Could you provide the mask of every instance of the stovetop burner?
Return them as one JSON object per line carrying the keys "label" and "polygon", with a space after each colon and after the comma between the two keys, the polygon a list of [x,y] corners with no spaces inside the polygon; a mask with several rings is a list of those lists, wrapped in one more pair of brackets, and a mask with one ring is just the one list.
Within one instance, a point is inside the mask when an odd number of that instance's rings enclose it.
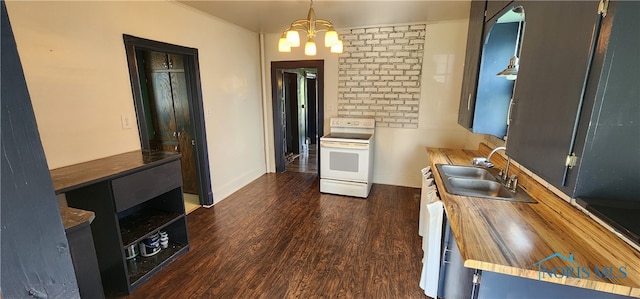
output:
{"label": "stovetop burner", "polygon": [[577,198],[577,203],[582,206],[602,220],[608,223],[618,230],[621,233],[628,237],[634,242],[640,245],[640,221],[637,220],[640,218],[640,202],[615,200],[607,200],[592,198]]}

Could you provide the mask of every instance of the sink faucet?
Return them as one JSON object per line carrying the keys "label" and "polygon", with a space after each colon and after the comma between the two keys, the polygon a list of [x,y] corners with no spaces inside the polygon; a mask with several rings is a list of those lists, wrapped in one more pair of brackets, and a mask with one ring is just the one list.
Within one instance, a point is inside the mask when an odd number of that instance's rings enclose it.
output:
{"label": "sink faucet", "polygon": [[[501,146],[503,147],[497,147],[491,151],[489,155],[486,158],[482,157],[477,157],[472,159],[471,164],[475,166],[481,166],[489,168],[492,168],[494,165],[490,162],[490,158],[494,155],[493,154],[499,150],[505,150],[506,152],[506,147]],[[508,163],[507,166],[508,168]]]}
{"label": "sink faucet", "polygon": [[[516,192],[518,179],[516,175],[508,176],[508,174],[510,163],[510,158],[508,155],[505,169],[500,171],[498,175],[503,182],[503,184],[513,192]],[[472,159],[471,164],[475,166],[482,166],[487,168],[491,168],[495,165],[489,161],[493,155],[493,154],[500,150],[506,151],[506,147],[502,146],[493,149],[486,158],[482,157],[477,157]]]}
{"label": "sink faucet", "polygon": [[497,147],[490,152],[486,159],[487,162],[490,162],[490,158],[494,155],[493,154],[499,150],[502,150],[506,151],[506,147],[502,146],[501,147]]}

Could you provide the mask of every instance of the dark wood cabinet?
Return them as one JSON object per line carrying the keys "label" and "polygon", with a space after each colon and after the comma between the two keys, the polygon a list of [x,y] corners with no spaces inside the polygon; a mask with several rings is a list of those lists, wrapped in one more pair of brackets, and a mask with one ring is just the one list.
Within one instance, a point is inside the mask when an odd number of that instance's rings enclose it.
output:
{"label": "dark wood cabinet", "polygon": [[571,146],[571,139],[584,86],[594,40],[594,33],[599,17],[597,13],[598,2],[592,1],[566,2],[541,2],[523,2],[526,18],[526,27],[521,51],[520,66],[517,83],[515,88],[508,135],[507,154],[547,181],[557,186],[562,184],[566,158]]}
{"label": "dark wood cabinet", "polygon": [[71,208],[64,206],[60,206],[59,208],[66,235],[69,245],[69,249],[71,256],[81,298],[94,298],[96,299],[105,298],[98,264],[90,224],[95,217],[94,213],[86,211]]}
{"label": "dark wood cabinet", "polygon": [[[507,147],[507,154],[569,196],[637,197],[638,190],[637,183],[640,179],[640,129],[638,125],[640,119],[638,83],[640,79],[640,51],[638,45],[640,30],[635,13],[640,13],[637,3],[623,1],[610,3],[605,19],[598,13],[598,2],[585,1],[581,2],[524,2],[527,23],[520,60],[520,70],[514,94],[514,104],[511,112],[512,118],[509,128]],[[576,157],[573,165],[572,156]]]}
{"label": "dark wood cabinet", "polygon": [[[179,155],[164,153],[144,153],[137,151],[61,168],[51,171],[55,189],[59,193],[65,193],[67,202],[70,207],[93,211],[96,217],[91,226],[98,262],[104,288],[108,294],[129,294],[168,264],[188,251],[189,244],[183,198]],[[169,245],[152,256],[145,257],[140,254],[132,259],[127,259],[125,249],[131,246],[137,246],[144,239],[161,231],[168,232]]]}
{"label": "dark wood cabinet", "polygon": [[472,0],[470,10],[468,32],[464,70],[464,75],[462,85],[461,97],[458,116],[458,123],[467,129],[471,129],[473,124],[473,118],[475,106],[475,98],[477,90],[478,78],[480,66],[480,58],[482,53],[483,37],[484,33],[486,0]]}
{"label": "dark wood cabinet", "polygon": [[597,47],[586,85],[585,98],[578,126],[573,150],[578,158],[577,165],[568,171],[566,186],[574,190],[573,197],[595,197],[638,202],[640,191],[640,120],[640,20],[640,2],[632,1],[617,1],[611,3],[607,15],[603,20]]}
{"label": "dark wood cabinet", "polygon": [[518,41],[519,27],[516,19],[504,20],[499,18],[508,12],[515,6],[510,4],[514,1],[472,1],[471,6],[464,74],[458,117],[458,123],[464,127],[475,133],[489,134],[502,138],[507,134],[507,113],[513,90],[514,82],[496,75],[509,65],[510,58],[514,55]]}
{"label": "dark wood cabinet", "polygon": [[514,0],[505,0],[507,1],[499,0],[488,0],[486,6],[485,20],[487,20],[487,22],[493,22],[493,18],[495,17],[499,17],[498,13],[502,11],[506,6],[510,4]]}

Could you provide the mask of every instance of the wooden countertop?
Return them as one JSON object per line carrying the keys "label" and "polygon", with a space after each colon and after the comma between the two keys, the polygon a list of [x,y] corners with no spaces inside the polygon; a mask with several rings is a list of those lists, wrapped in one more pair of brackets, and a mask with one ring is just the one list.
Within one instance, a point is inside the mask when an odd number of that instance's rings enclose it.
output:
{"label": "wooden countertop", "polygon": [[122,175],[139,168],[146,167],[169,162],[180,158],[180,154],[163,152],[145,152],[138,150],[90,161],[50,170],[53,182],[54,189],[57,194],[63,193],[69,190],[111,178],[117,175]]}
{"label": "wooden countertop", "polygon": [[91,211],[87,211],[79,209],[63,206],[59,206],[61,218],[63,223],[64,228],[66,232],[71,232],[75,230],[80,228],[85,225],[89,225],[95,218],[95,213]]}
{"label": "wooden countertop", "polygon": [[[447,194],[435,164],[448,164],[469,165],[472,157],[486,157],[490,149],[482,143],[478,151],[454,149],[427,148],[430,163],[441,198],[466,267],[533,279],[539,279],[538,262],[556,253],[569,257],[572,253],[574,260],[573,264],[558,257],[552,258],[541,263],[547,268],[586,267],[579,278],[569,277],[558,278],[547,274],[541,275],[540,280],[640,298],[640,253],[583,213],[560,198],[512,165],[508,175],[515,174],[519,176],[519,186],[537,200],[538,204],[529,204]],[[602,278],[595,274],[595,268],[613,267],[612,275],[623,276],[619,268],[627,274],[625,278]],[[496,167],[504,169],[506,161],[501,155],[494,155],[492,161]],[[589,272],[588,278],[583,272]]]}

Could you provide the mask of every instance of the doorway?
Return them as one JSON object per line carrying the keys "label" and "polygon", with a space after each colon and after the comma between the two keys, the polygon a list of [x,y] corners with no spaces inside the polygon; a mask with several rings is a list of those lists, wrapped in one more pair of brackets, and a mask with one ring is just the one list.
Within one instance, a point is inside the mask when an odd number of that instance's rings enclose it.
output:
{"label": "doorway", "polygon": [[151,152],[159,151],[180,153],[185,207],[188,213],[201,205],[208,206],[213,204],[210,180],[207,146],[204,127],[204,117],[200,84],[197,49],[183,47],[124,35],[125,46],[126,50],[142,149]]}
{"label": "doorway", "polygon": [[324,64],[323,60],[312,60],[308,61],[290,61],[272,62],[272,96],[274,139],[274,146],[276,165],[276,172],[292,171],[296,172],[317,173],[320,158],[318,154],[319,139],[323,134],[323,122]]}

